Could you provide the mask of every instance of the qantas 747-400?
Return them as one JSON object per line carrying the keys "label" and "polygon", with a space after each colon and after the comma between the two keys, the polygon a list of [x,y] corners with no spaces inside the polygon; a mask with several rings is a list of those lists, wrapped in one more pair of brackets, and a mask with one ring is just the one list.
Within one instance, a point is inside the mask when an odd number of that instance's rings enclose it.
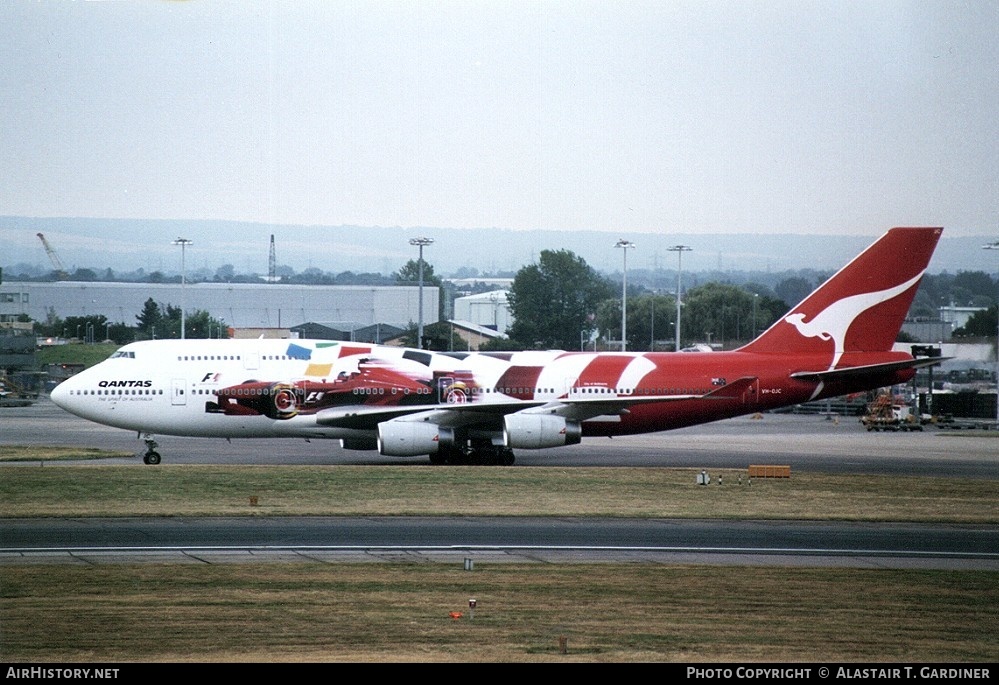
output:
{"label": "qantas 747-400", "polygon": [[146,463],[158,463],[155,434],[225,438],[297,437],[339,439],[345,449],[371,450],[397,457],[428,457],[432,463],[514,463],[513,449],[540,449],[579,443],[582,438],[656,432],[907,382],[918,367],[940,362],[893,350],[893,344],[941,234],[941,228],[893,228],[749,344],[728,352],[441,352],[321,340],[158,340],[127,344],[103,362],[61,383],[51,393],[52,400],[65,410],[95,422],[138,432],[147,443]]}

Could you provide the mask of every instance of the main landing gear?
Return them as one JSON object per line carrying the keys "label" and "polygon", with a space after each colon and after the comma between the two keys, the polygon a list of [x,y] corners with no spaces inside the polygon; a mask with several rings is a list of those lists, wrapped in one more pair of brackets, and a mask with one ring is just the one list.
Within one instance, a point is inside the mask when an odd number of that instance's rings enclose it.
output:
{"label": "main landing gear", "polygon": [[156,450],[158,443],[153,439],[151,435],[147,434],[143,438],[147,448],[143,458],[144,463],[148,465],[156,465],[160,463],[161,459],[160,455]]}
{"label": "main landing gear", "polygon": [[514,464],[515,458],[513,450],[507,447],[496,446],[487,441],[473,441],[471,448],[464,448],[456,446],[444,453],[438,452],[430,455],[430,462],[435,465],[497,465],[510,466]]}

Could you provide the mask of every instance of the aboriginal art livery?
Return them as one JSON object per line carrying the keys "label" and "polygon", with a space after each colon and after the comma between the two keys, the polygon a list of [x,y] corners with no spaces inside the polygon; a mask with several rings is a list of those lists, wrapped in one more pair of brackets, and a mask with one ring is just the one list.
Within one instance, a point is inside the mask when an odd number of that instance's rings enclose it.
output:
{"label": "aboriginal art livery", "polygon": [[74,414],[110,426],[137,431],[147,443],[146,463],[159,463],[155,434],[232,438],[296,437],[337,439],[345,449],[372,450],[395,457],[428,457],[432,463],[513,464],[515,449],[541,449],[578,443],[584,437],[657,432],[907,382],[919,367],[942,362],[893,351],[893,344],[941,234],[940,228],[895,228],[888,232],[751,343],[728,352],[433,352],[395,347],[312,340],[164,340],[127,344],[105,361],[58,385],[51,394],[54,402]]}

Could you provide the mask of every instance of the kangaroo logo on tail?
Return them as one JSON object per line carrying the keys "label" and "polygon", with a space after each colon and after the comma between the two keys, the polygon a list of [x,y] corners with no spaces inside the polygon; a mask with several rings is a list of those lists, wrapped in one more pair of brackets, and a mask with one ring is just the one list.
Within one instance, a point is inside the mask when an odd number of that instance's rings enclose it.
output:
{"label": "kangaroo logo on tail", "polygon": [[885,302],[903,293],[916,284],[922,276],[922,271],[911,279],[895,287],[880,291],[855,295],[838,300],[821,311],[808,322],[803,321],[807,315],[800,313],[791,313],[783,320],[793,325],[804,338],[816,337],[824,341],[834,340],[834,355],[829,369],[835,368],[845,349],[845,340],[847,332],[857,317],[869,309]]}

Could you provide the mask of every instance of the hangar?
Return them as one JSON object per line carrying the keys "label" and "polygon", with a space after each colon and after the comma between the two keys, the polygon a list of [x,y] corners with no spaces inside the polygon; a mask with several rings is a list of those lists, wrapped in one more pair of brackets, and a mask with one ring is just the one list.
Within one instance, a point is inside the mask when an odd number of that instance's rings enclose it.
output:
{"label": "hangar", "polygon": [[[51,312],[61,318],[73,316],[104,315],[110,322],[134,325],[147,300],[152,299],[162,306],[184,307],[187,312],[201,310],[235,328],[273,327],[286,328],[312,321],[338,322],[340,330],[349,330],[382,324],[403,329],[419,319],[420,286],[341,286],[204,282],[181,284],[64,281],[60,282],[6,282],[0,285],[0,320],[9,320],[23,314],[36,321],[45,321]],[[424,285],[423,290],[423,313],[425,325],[438,322],[438,287]]]}

